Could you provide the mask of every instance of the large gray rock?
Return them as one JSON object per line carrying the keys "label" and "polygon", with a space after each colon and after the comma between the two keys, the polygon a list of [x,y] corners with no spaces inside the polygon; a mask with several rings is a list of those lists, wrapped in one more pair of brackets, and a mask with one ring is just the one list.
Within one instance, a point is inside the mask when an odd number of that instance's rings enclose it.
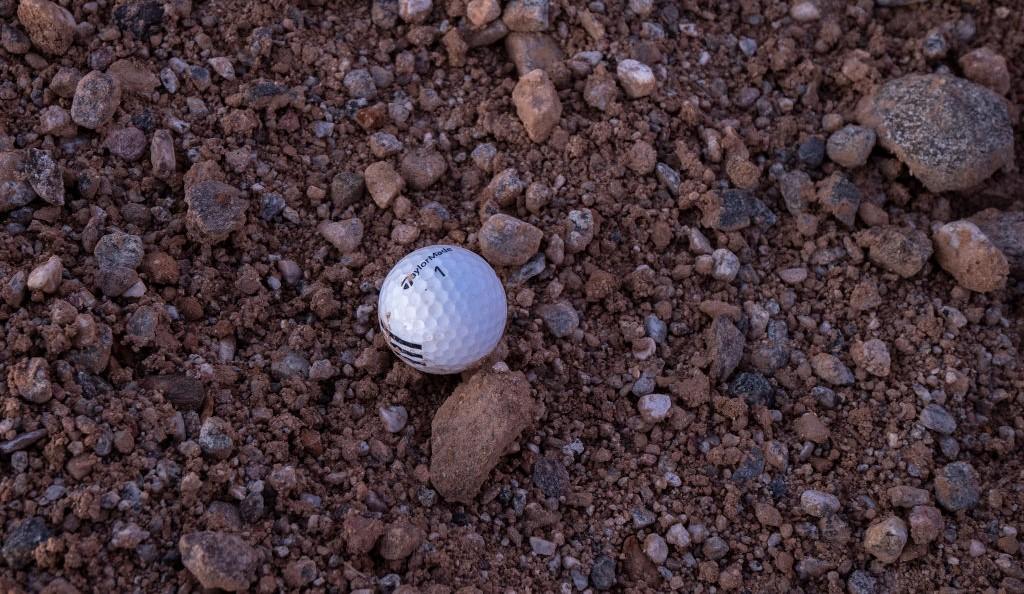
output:
{"label": "large gray rock", "polygon": [[895,154],[930,191],[937,192],[968,189],[977,185],[1014,160],[1013,132],[1006,102],[991,90],[963,79],[947,74],[914,74],[887,82],[859,104],[857,117],[862,124],[874,129],[881,145]]}

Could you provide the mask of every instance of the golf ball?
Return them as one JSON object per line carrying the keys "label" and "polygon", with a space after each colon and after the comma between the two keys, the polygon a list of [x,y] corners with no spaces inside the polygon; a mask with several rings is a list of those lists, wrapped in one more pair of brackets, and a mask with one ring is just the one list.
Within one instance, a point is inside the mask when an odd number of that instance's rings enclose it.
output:
{"label": "golf ball", "polygon": [[448,245],[433,245],[415,250],[400,260],[387,275],[380,290],[378,308],[380,325],[389,346],[396,356],[420,371],[437,374],[459,373],[485,357],[495,348],[503,333],[507,316],[507,304],[503,286],[492,267],[480,256],[461,247]]}

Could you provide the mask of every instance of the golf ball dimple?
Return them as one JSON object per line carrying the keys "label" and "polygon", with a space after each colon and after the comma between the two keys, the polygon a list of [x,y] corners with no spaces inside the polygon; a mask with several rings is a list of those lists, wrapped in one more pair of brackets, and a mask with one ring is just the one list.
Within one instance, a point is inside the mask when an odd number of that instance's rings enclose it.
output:
{"label": "golf ball dimple", "polygon": [[507,316],[506,296],[501,282],[490,265],[478,255],[461,247],[448,245],[434,245],[415,250],[400,260],[387,275],[380,290],[378,305],[380,325],[389,346],[396,356],[420,371],[438,374],[458,373],[486,356],[495,348],[503,333]]}

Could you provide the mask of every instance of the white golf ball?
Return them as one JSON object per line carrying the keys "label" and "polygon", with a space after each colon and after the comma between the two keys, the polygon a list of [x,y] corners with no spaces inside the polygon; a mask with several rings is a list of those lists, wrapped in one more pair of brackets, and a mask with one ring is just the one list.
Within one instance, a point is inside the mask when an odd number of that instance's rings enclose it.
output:
{"label": "white golf ball", "polygon": [[503,286],[493,269],[482,257],[461,247],[448,245],[434,245],[415,250],[400,260],[387,275],[380,290],[378,305],[380,325],[390,347],[396,356],[420,371],[437,374],[459,373],[491,353],[502,336],[507,318],[507,304]]}

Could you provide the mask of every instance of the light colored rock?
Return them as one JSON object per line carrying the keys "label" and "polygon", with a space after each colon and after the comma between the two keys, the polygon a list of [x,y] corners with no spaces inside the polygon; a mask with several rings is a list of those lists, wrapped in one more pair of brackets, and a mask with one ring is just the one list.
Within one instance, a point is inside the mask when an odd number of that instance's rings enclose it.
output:
{"label": "light colored rock", "polygon": [[657,83],[653,72],[649,66],[633,59],[625,59],[618,63],[616,72],[620,84],[628,96],[632,98],[639,98],[647,96],[654,92]]}
{"label": "light colored rock", "polygon": [[502,20],[510,31],[521,32],[538,32],[547,30],[550,25],[550,15],[549,0],[509,0],[502,15]]}
{"label": "light colored rock", "polygon": [[247,591],[251,582],[257,577],[257,570],[260,559],[259,552],[238,536],[226,533],[208,531],[191,533],[182,535],[178,545],[182,563],[204,588],[217,589],[233,592]]}
{"label": "light colored rock", "polygon": [[831,134],[826,145],[826,150],[830,159],[843,167],[850,168],[860,167],[866,164],[869,156],[877,140],[876,134],[872,129],[855,125],[848,125]]}
{"label": "light colored rock", "polygon": [[562,106],[555,87],[544,70],[536,69],[521,77],[513,90],[512,99],[519,118],[523,124],[528,136],[533,142],[540,143],[545,142],[559,122],[562,111]]}
{"label": "light colored rock", "polygon": [[867,552],[883,563],[894,563],[899,557],[908,539],[907,527],[903,520],[895,516],[891,516],[871,526],[865,531],[864,547]]}
{"label": "light colored rock", "polygon": [[639,399],[637,407],[641,417],[645,422],[652,423],[657,423],[667,418],[671,410],[672,403],[669,395],[653,393],[645,395]]}
{"label": "light colored rock", "polygon": [[840,503],[837,497],[831,494],[816,490],[805,490],[800,497],[801,507],[805,513],[815,517],[822,518],[834,514],[840,510]]}
{"label": "light colored rock", "polygon": [[425,22],[431,13],[433,6],[432,0],[398,0],[398,12],[403,21],[410,23],[417,24]]}
{"label": "light colored rock", "polygon": [[501,7],[498,0],[470,0],[466,6],[466,15],[468,20],[476,27],[483,27],[501,16]]}
{"label": "light colored rock", "polygon": [[77,25],[72,14],[68,10],[57,4],[48,0],[20,0],[17,13],[18,19],[27,32],[33,44],[43,52],[56,56],[61,56],[67,52],[74,40],[75,30]]}
{"label": "light colored rock", "polygon": [[359,217],[340,221],[323,221],[317,228],[318,232],[330,243],[343,254],[349,254],[358,250],[362,242],[364,231],[364,227]]}
{"label": "light colored rock", "polygon": [[490,216],[481,228],[478,237],[481,253],[493,266],[522,266],[538,251],[543,237],[543,232],[535,226],[514,217],[500,213]]}
{"label": "light colored rock", "polygon": [[390,162],[383,161],[370,164],[364,171],[365,185],[367,190],[379,208],[384,209],[388,208],[392,202],[405,188],[405,180],[395,169]]}
{"label": "light colored rock", "polygon": [[32,291],[41,291],[44,293],[53,293],[59,288],[63,271],[62,260],[56,255],[50,257],[47,261],[33,269],[29,275],[26,284],[27,288]]}
{"label": "light colored rock", "polygon": [[977,292],[990,292],[1005,287],[1010,270],[1007,258],[997,246],[973,223],[967,220],[959,220],[944,225],[938,228],[933,235],[934,252],[939,265],[953,276],[962,287]]}

